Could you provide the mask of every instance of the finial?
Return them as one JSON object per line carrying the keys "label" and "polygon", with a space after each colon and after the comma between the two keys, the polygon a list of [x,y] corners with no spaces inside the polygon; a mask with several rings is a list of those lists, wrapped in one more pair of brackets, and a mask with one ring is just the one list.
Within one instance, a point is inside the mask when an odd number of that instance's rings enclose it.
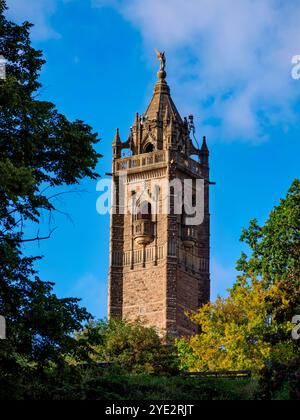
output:
{"label": "finial", "polygon": [[204,153],[209,153],[209,150],[207,145],[206,136],[204,136],[203,139],[202,147],[201,148],[201,152]]}
{"label": "finial", "polygon": [[122,142],[121,141],[119,134],[119,128],[117,128],[116,131],[115,138],[114,136],[113,144],[116,145]]}
{"label": "finial", "polygon": [[158,74],[157,72],[158,78],[163,80],[166,78],[167,74],[165,70],[166,66],[166,59],[165,52],[161,52],[156,49],[155,50],[158,59],[160,62],[160,68]]}

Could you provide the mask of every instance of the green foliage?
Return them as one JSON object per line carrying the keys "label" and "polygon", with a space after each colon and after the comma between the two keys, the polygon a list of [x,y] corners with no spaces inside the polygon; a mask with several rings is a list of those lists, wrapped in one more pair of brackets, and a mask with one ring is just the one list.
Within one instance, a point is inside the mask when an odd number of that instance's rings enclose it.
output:
{"label": "green foliage", "polygon": [[256,398],[258,387],[256,381],[238,379],[238,380],[204,378],[192,378],[146,375],[125,375],[97,366],[86,368],[79,366],[64,366],[59,369],[49,369],[37,377],[33,375],[21,375],[14,388],[5,388],[6,399],[37,400],[135,400],[186,401],[197,400],[201,401],[210,400],[252,400]]}
{"label": "green foliage", "polygon": [[0,340],[0,399],[3,395],[16,396],[27,378],[36,379],[53,363],[58,367],[65,364],[64,354],[77,354],[78,342],[71,334],[91,317],[85,309],[79,308],[77,299],[58,299],[53,292],[53,284],[40,280],[33,266],[38,257],[24,256],[22,244],[26,241],[36,239],[24,237],[25,223],[38,223],[42,211],[56,211],[51,197],[58,192],[52,188],[77,184],[85,177],[96,179],[95,167],[100,156],[94,149],[98,139],[89,126],[80,121],[71,122],[64,116],[58,112],[52,103],[38,100],[40,85],[39,76],[44,60],[41,52],[32,47],[30,39],[30,30],[32,25],[26,22],[21,25],[8,21],[5,16],[6,7],[4,1],[0,0],[0,52],[7,61],[7,80],[0,80],[0,314],[6,317],[7,325],[7,340]]}
{"label": "green foliage", "polygon": [[[191,371],[222,370],[250,370],[257,375],[264,366],[266,361],[273,360],[288,361],[293,355],[293,345],[291,336],[292,326],[291,322],[286,323],[268,322],[270,308],[268,302],[276,297],[280,311],[288,307],[288,302],[278,287],[274,286],[265,288],[262,282],[254,279],[250,282],[240,278],[239,285],[232,289],[228,298],[223,299],[218,298],[216,302],[207,304],[192,316],[192,320],[201,326],[201,333],[186,339],[179,340],[178,345],[182,366]],[[281,343],[269,343],[266,337],[278,334],[282,336],[287,330],[290,335],[290,342],[283,347]]]}
{"label": "green foliage", "polygon": [[139,321],[131,323],[125,321],[111,320],[107,322],[90,323],[84,331],[77,337],[79,341],[88,343],[90,350],[90,356],[92,360],[99,362],[111,362],[122,369],[123,372],[135,373],[160,374],[175,374],[178,370],[178,363],[175,349],[162,343],[161,339],[153,328],[147,328]]}
{"label": "green foliage", "polygon": [[[286,198],[281,200],[278,206],[274,208],[264,226],[260,227],[256,221],[252,221],[248,230],[244,230],[241,239],[249,245],[252,253],[249,258],[244,253],[238,263],[238,269],[248,276],[254,275],[261,278],[265,287],[272,287],[272,284],[279,288],[288,303],[286,306],[280,308],[280,303],[276,294],[272,299],[268,299],[269,313],[273,315],[273,322],[281,325],[289,323],[295,315],[300,315],[300,201],[300,182],[297,178],[292,184],[287,194]],[[273,346],[280,345],[289,349],[291,341],[291,335],[289,330],[268,334],[264,339]],[[295,356],[299,355],[299,341],[293,341],[293,351]]]}
{"label": "green foliage", "polygon": [[300,313],[300,295],[299,295],[300,283],[300,181],[296,179],[289,190],[286,198],[281,200],[279,205],[272,211],[266,223],[263,227],[259,226],[256,220],[252,221],[248,230],[244,230],[241,239],[250,247],[251,255],[249,258],[244,253],[238,263],[237,269],[247,275],[253,275],[262,277],[266,286],[273,284],[277,284],[289,296],[290,302],[289,310],[280,315],[290,320],[295,314]]}
{"label": "green foliage", "polygon": [[[8,339],[0,341],[0,399],[144,399],[177,400],[253,399],[256,391],[256,382],[174,377],[169,376],[178,373],[178,360],[174,348],[163,344],[154,329],[145,328],[140,322],[133,324],[121,321],[91,323],[74,338],[73,332],[79,330],[90,317],[86,310],[79,307],[77,299],[59,299],[53,292],[53,283],[42,282],[34,268],[34,263],[39,257],[24,256],[22,244],[29,239],[24,237],[25,222],[38,223],[42,212],[56,211],[52,199],[57,187],[76,185],[85,177],[97,179],[95,168],[100,155],[94,150],[99,138],[89,126],[79,120],[71,122],[57,110],[53,103],[37,100],[40,87],[39,75],[44,62],[42,52],[33,48],[30,41],[31,23],[15,24],[5,18],[5,2],[0,0],[0,51],[7,61],[7,79],[0,82],[0,314],[6,316]],[[259,398],[280,399],[299,398],[299,344],[290,340],[291,316],[300,313],[300,181],[295,180],[287,196],[272,212],[263,228],[254,219],[248,229],[243,231],[242,240],[250,247],[251,255],[243,254],[237,266],[242,273],[227,299],[218,299],[216,303],[207,305],[191,318],[202,327],[201,333],[188,340],[178,340],[178,350],[182,369],[188,370],[251,368],[256,373],[263,367]],[[105,369],[95,362],[113,362],[113,367]]]}
{"label": "green foliage", "polygon": [[194,378],[173,377],[155,376],[139,375],[137,376],[101,376],[92,380],[87,382],[85,399],[123,400],[178,401],[237,400],[253,400],[257,391],[257,383],[249,380],[204,379]]}
{"label": "green foliage", "polygon": [[42,52],[34,49],[30,42],[30,31],[31,25],[27,22],[21,25],[17,25],[7,20],[2,12],[0,16],[0,50],[7,61],[7,80],[0,80],[0,172],[1,178],[0,201],[0,239],[4,239],[5,232],[20,226],[19,220],[25,221],[29,220],[38,222],[41,209],[54,210],[53,204],[45,192],[49,193],[49,187],[78,184],[85,176],[94,179],[98,176],[94,170],[100,155],[95,152],[94,147],[97,142],[97,134],[92,133],[91,128],[81,121],[69,122],[66,117],[59,113],[51,102],[37,100],[38,90],[41,86],[38,79],[42,66],[45,62],[42,57]]}
{"label": "green foliage", "polygon": [[272,363],[267,365],[262,371],[260,382],[259,395],[262,399],[293,400],[300,400],[300,355],[292,360],[288,364],[278,363]]}
{"label": "green foliage", "polygon": [[291,335],[293,316],[300,313],[299,309],[300,297],[299,293],[300,287],[300,182],[295,179],[286,197],[271,213],[265,225],[261,228],[255,220],[250,223],[249,229],[243,231],[242,239],[247,243],[251,251],[250,259],[244,253],[238,263],[238,269],[242,272],[226,299],[218,298],[216,302],[207,304],[196,313],[190,315],[191,319],[200,325],[201,329],[200,333],[188,339],[179,340],[177,344],[181,360],[181,367],[192,371],[203,370],[238,370],[249,369],[258,375],[265,365],[270,363],[274,366],[282,364],[286,365],[299,354],[299,342],[293,340]]}

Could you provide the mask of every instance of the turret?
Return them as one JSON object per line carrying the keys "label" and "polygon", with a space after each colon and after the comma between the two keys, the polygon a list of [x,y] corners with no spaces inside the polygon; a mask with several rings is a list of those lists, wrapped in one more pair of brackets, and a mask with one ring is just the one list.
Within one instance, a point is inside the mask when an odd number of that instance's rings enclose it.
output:
{"label": "turret", "polygon": [[204,135],[202,146],[200,150],[200,154],[201,164],[208,167],[209,165],[209,151],[206,140],[206,138]]}
{"label": "turret", "polygon": [[115,159],[119,159],[121,156],[121,147],[122,145],[121,140],[119,134],[119,130],[117,127],[116,132],[113,142],[113,158]]}

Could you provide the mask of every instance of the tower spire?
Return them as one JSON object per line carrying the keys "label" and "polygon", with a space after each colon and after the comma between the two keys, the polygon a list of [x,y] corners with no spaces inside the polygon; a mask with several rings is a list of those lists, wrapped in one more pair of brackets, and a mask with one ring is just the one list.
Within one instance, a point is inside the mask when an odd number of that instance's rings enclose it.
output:
{"label": "tower spire", "polygon": [[113,146],[113,155],[116,159],[121,157],[121,147],[122,145],[119,133],[119,129],[117,127],[116,132],[116,134],[115,134],[112,146]]}
{"label": "tower spire", "polygon": [[164,52],[160,52],[156,50],[157,59],[158,58],[160,62],[160,66],[159,70],[157,74],[158,80],[155,86],[153,95],[149,105],[145,113],[145,117],[146,117],[150,120],[155,120],[158,118],[161,122],[167,117],[171,117],[180,124],[182,124],[182,120],[180,115],[171,97],[170,89],[167,83],[166,78],[167,74],[165,70],[166,66],[166,56]]}
{"label": "tower spire", "polygon": [[209,150],[207,144],[206,136],[204,136],[203,139],[201,150],[202,154],[203,153],[209,154]]}
{"label": "tower spire", "polygon": [[116,131],[115,136],[113,141],[113,145],[118,145],[122,142],[121,141],[119,133],[119,128],[117,128]]}
{"label": "tower spire", "polygon": [[204,136],[202,146],[200,150],[200,155],[201,163],[205,166],[207,167],[209,164],[209,150],[207,145],[206,136]]}

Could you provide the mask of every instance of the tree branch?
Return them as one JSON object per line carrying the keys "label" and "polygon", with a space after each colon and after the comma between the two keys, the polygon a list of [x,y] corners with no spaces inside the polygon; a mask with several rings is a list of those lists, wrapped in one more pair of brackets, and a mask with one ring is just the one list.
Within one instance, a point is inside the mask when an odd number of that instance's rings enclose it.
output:
{"label": "tree branch", "polygon": [[39,236],[39,231],[36,237],[34,238],[28,239],[24,239],[20,240],[20,243],[25,243],[38,241],[50,239],[55,230],[59,229],[56,226],[55,228],[51,230],[48,236],[42,237]]}
{"label": "tree branch", "polygon": [[54,195],[47,197],[47,200],[52,200],[50,199],[56,198],[62,195],[78,193],[85,193],[88,191],[84,190],[73,190],[69,191],[66,191],[54,194]]}

